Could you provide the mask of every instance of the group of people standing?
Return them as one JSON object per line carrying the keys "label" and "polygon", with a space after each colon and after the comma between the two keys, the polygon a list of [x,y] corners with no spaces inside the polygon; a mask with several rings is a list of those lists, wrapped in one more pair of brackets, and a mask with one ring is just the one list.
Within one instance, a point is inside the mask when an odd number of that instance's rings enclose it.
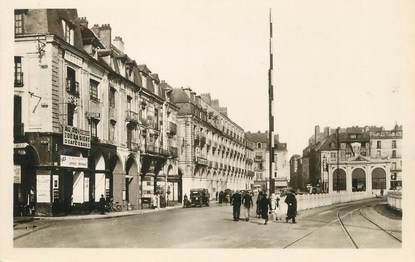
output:
{"label": "group of people standing", "polygon": [[[282,220],[282,216],[283,212],[280,202],[280,198],[273,193],[270,197],[264,192],[259,192],[258,196],[256,200],[256,210],[257,218],[261,218],[265,220],[264,225],[266,225],[270,218],[270,214],[272,220]],[[244,211],[244,216],[246,221],[249,221],[250,211],[254,207],[253,200],[253,196],[250,192],[246,191],[241,194],[240,192],[236,191],[232,196],[231,201],[233,208],[233,217],[234,221],[239,221],[240,217],[240,208],[242,204]],[[288,191],[284,194],[286,195],[284,202],[288,205],[286,219],[287,224],[289,220],[292,220],[292,223],[296,223],[295,218],[297,214],[297,202],[294,191]]]}

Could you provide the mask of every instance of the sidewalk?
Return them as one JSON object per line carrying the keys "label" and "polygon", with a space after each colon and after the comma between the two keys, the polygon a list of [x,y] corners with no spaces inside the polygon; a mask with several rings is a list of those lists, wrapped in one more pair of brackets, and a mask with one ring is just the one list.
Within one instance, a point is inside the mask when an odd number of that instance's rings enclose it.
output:
{"label": "sidewalk", "polygon": [[35,219],[46,220],[78,220],[99,219],[128,216],[145,214],[149,213],[165,211],[179,208],[183,208],[180,204],[175,206],[171,206],[163,208],[155,209],[144,209],[128,211],[114,212],[110,212],[103,214],[98,214],[76,215],[70,215],[59,217],[35,217]]}
{"label": "sidewalk", "polygon": [[155,209],[147,209],[137,210],[118,212],[112,212],[104,214],[73,215],[64,216],[60,217],[15,217],[14,220],[13,232],[14,234],[14,240],[29,234],[50,226],[52,221],[77,220],[81,220],[100,219],[120,217],[145,214],[150,213],[166,211],[175,209],[182,208],[182,205],[178,205],[174,206],[170,206],[165,208]]}

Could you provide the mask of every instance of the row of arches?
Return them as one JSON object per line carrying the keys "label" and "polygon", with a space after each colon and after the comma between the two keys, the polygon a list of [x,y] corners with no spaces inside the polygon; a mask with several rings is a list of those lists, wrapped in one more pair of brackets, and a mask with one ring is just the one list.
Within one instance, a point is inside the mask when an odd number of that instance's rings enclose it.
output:
{"label": "row of arches", "polygon": [[[364,169],[360,168],[355,168],[352,172],[351,176],[352,178],[352,192],[366,191],[367,186],[366,183],[366,173]],[[371,175],[371,189],[386,189],[386,173],[383,168],[377,167],[372,170]],[[336,168],[333,173],[333,191],[345,191],[347,187],[347,180],[346,171],[343,169]]]}

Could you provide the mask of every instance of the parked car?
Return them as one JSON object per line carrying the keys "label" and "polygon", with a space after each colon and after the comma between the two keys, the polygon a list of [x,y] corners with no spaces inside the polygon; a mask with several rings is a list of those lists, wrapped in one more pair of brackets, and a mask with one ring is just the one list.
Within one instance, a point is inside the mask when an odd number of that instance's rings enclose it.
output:
{"label": "parked car", "polygon": [[190,198],[191,206],[200,206],[200,207],[204,205],[209,206],[209,201],[210,195],[208,191],[208,189],[200,188],[196,189],[191,189],[190,192]]}

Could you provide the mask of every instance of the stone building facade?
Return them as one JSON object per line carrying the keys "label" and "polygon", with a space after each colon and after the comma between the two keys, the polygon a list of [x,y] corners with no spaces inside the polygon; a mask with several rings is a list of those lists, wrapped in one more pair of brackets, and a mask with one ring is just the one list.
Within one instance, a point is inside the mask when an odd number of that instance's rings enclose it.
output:
{"label": "stone building facade", "polygon": [[121,37],[113,37],[110,25],[95,25],[90,28],[86,18],[78,18],[76,9],[15,9],[15,28],[14,135],[14,155],[15,175],[14,192],[15,214],[26,212],[28,207],[38,215],[52,215],[89,212],[95,209],[101,196],[112,198],[126,210],[147,207],[151,196],[158,192],[165,198],[178,201],[177,131],[175,123],[178,109],[170,100],[172,89],[145,65],[138,64],[125,53]]}
{"label": "stone building facade", "polygon": [[205,188],[209,190],[212,198],[216,196],[216,193],[227,189],[236,190],[250,189],[253,182],[253,155],[252,150],[247,146],[245,137],[244,130],[231,120],[227,115],[227,108],[220,106],[218,100],[211,98],[210,94],[204,94],[198,95],[189,88],[178,88],[172,90],[172,101],[178,106],[179,110],[177,118],[178,134],[179,160],[179,168],[178,173],[182,180],[182,191],[188,195],[191,188]]}
{"label": "stone building facade", "polygon": [[302,163],[302,178],[307,184],[324,192],[343,191],[365,191],[371,193],[380,194],[381,189],[385,190],[394,189],[401,184],[401,177],[398,176],[402,170],[401,151],[402,127],[398,126],[391,130],[386,130],[382,127],[367,126],[363,127],[353,127],[333,129],[326,127],[322,133],[316,125],[315,133],[309,140],[309,145],[303,150]]}
{"label": "stone building facade", "polygon": [[[259,132],[259,131],[255,133],[247,132],[246,137],[251,146],[254,150],[254,168],[255,176],[254,185],[256,188],[266,191],[269,187],[269,161],[268,138],[268,132]],[[278,135],[274,135],[274,142],[275,140],[274,149],[273,176],[275,188],[277,191],[288,186],[288,182],[290,177],[289,170],[289,164],[287,160],[287,144],[279,142]]]}

